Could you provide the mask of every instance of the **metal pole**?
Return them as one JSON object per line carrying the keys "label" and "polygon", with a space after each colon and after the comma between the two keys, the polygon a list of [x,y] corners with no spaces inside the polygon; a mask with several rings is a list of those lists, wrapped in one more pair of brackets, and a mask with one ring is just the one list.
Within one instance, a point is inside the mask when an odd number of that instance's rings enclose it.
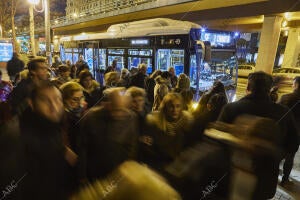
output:
{"label": "metal pole", "polygon": [[35,56],[36,56],[35,42],[34,29],[34,19],[33,10],[33,6],[31,3],[29,7],[30,23],[30,40],[32,55]]}
{"label": "metal pole", "polygon": [[44,0],[45,12],[45,31],[46,47],[46,54],[49,66],[53,65],[52,64],[51,46],[51,42],[50,27],[50,1],[48,0]]}
{"label": "metal pole", "polygon": [[0,27],[0,38],[3,38],[3,32],[1,24]]}

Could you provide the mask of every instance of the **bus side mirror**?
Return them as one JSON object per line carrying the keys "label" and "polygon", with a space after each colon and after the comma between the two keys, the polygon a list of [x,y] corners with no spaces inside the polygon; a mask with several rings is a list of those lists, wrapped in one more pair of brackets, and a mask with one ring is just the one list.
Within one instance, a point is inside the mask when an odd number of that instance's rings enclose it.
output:
{"label": "bus side mirror", "polygon": [[204,62],[210,62],[211,60],[211,43],[208,41],[204,41],[204,45],[205,49],[204,54],[204,60],[203,58]]}

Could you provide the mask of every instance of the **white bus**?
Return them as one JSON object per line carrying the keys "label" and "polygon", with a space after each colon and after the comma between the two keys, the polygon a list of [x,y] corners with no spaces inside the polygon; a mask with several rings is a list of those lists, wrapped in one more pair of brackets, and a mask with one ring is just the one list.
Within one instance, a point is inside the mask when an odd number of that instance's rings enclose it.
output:
{"label": "white bus", "polygon": [[[145,63],[148,67],[149,74],[156,70],[166,71],[171,65],[175,68],[176,74],[185,73],[190,76],[191,83],[191,87],[199,91],[204,91],[210,88],[215,80],[221,80],[226,87],[236,87],[236,76],[233,75],[233,71],[236,71],[237,63],[235,59],[235,45],[231,32],[226,32],[204,31],[200,25],[191,22],[175,20],[164,18],[156,18],[112,25],[103,33],[82,34],[62,37],[60,39],[60,52],[62,60],[69,60],[76,62],[80,53],[84,56],[94,74],[101,69],[105,69],[110,66],[113,60],[117,60],[117,67],[119,71],[123,68],[131,69],[141,63]],[[214,45],[206,45],[205,39]]]}

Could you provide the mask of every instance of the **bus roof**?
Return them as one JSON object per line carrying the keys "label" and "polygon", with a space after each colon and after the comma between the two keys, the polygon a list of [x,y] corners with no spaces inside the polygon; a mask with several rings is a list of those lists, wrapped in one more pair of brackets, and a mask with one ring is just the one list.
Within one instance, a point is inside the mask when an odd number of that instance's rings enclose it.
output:
{"label": "bus roof", "polygon": [[146,36],[165,35],[188,34],[192,28],[201,28],[201,26],[197,24],[190,22],[186,21],[174,20],[166,18],[157,18],[153,19],[135,21],[131,22],[112,25],[107,29],[107,32],[101,33],[97,33],[83,34],[63,37],[59,40],[64,41],[75,41],[84,40],[105,39],[121,38],[128,37],[139,37]]}

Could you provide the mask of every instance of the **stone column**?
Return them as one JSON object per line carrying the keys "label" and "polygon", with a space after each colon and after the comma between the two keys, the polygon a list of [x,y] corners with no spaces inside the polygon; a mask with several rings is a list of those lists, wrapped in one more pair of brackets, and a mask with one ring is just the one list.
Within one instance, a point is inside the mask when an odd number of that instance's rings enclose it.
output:
{"label": "stone column", "polygon": [[298,28],[291,28],[289,31],[288,38],[284,54],[284,58],[283,60],[282,67],[300,67],[300,29]]}
{"label": "stone column", "polygon": [[257,60],[256,63],[256,71],[263,71],[270,74],[272,73],[273,68],[275,60],[278,44],[279,39],[281,30],[282,17],[278,16],[267,16],[269,17],[264,17],[263,28],[262,28],[260,41]]}

